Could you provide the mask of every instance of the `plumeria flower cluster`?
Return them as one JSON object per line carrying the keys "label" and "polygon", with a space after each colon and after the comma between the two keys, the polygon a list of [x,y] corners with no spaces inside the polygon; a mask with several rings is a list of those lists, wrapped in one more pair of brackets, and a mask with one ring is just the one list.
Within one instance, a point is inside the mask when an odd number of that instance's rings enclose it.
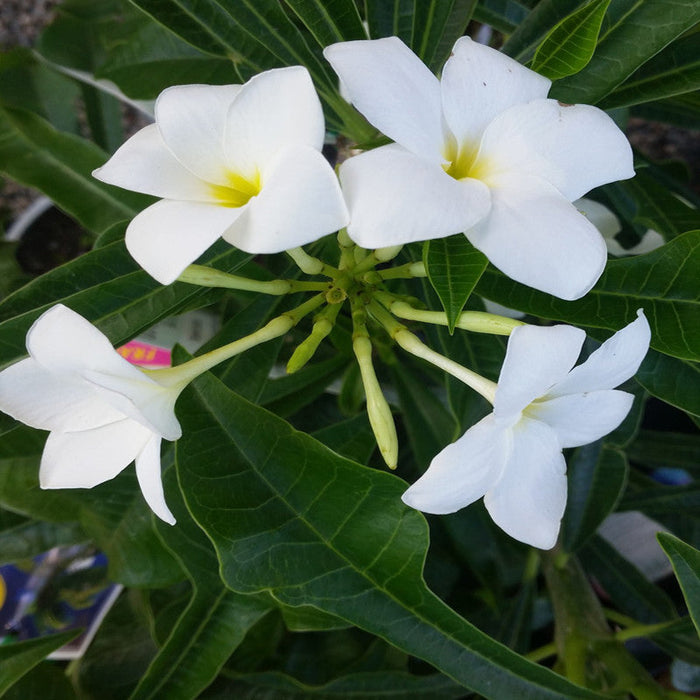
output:
{"label": "plumeria flower cluster", "polygon": [[[614,388],[634,374],[649,346],[649,328],[643,315],[607,341],[581,365],[573,368],[586,334],[571,326],[530,327],[517,320],[479,311],[463,311],[455,325],[461,330],[510,336],[504,365],[497,384],[429,348],[408,326],[417,323],[448,325],[446,312],[423,309],[395,290],[394,281],[428,276],[424,263],[407,257],[395,266],[404,245],[463,232],[507,276],[565,299],[579,298],[592,287],[605,266],[606,248],[601,234],[573,202],[593,187],[633,175],[630,148],[622,133],[602,111],[585,105],[563,105],[546,97],[551,83],[491,48],[460,38],[438,80],[400,40],[393,38],[332,45],[324,51],[358,110],[395,143],[350,158],[341,165],[338,178],[321,153],[324,136],[323,112],[307,71],[302,66],[266,71],[242,85],[171,87],[156,101],[155,121],[124,144],[94,176],[108,183],[161,197],[129,223],[125,242],[134,259],[160,283],[181,282],[277,295],[302,292],[313,295],[253,333],[176,367],[149,371],[130,366],[86,319],[60,304],[44,313],[26,334],[29,357],[0,372],[0,409],[32,426],[50,431],[39,470],[42,488],[91,487],[113,478],[133,461],[145,500],[160,519],[174,523],[163,496],[159,444],[181,436],[174,403],[188,383],[211,367],[265,341],[281,336],[312,313],[311,331],[288,358],[288,372],[303,368],[332,330],[342,308],[350,306],[352,345],[365,391],[367,412],[383,460],[396,469],[399,451],[393,413],[375,373],[373,346],[379,337],[457,377],[491,402],[494,411],[436,456],[426,473],[404,494],[404,502],[425,512],[450,513],[482,497],[495,522],[516,539],[544,549],[554,545],[566,500],[564,449],[596,440],[615,428],[629,411],[632,396]],[[286,252],[309,279],[253,280],[193,264],[219,237],[249,253]],[[337,259],[326,261],[300,247],[337,231]],[[72,355],[63,338],[80,338],[87,351],[79,360]]]}

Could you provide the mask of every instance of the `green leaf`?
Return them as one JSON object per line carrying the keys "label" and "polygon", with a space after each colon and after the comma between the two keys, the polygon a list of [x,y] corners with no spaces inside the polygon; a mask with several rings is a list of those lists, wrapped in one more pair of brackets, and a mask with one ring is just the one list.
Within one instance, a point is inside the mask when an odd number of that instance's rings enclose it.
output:
{"label": "green leaf", "polygon": [[598,535],[594,536],[578,554],[588,572],[595,577],[615,605],[625,614],[640,622],[650,624],[676,618],[677,614],[674,603],[663,591],[648,580],[641,571],[626,559],[605,540]]}
{"label": "green leaf", "polygon": [[91,176],[92,170],[104,164],[108,156],[92,143],[73,135],[56,131],[48,122],[27,111],[5,108],[0,108],[0,170],[18,182],[38,189],[49,197],[63,210],[92,232],[100,233],[119,221],[130,219],[152,199],[103,184]]}
{"label": "green leaf", "polygon": [[568,496],[567,505],[562,525],[562,539],[565,552],[575,552],[594,534],[607,515],[613,511],[623,492],[627,481],[628,464],[623,452],[605,446],[600,441],[578,448],[569,460],[568,479]]}
{"label": "green leaf", "polygon": [[502,33],[506,35],[512,34],[516,28],[523,22],[528,15],[528,8],[526,3],[513,0],[482,0],[476,4],[474,12],[474,20],[490,26]]}
{"label": "green leaf", "polygon": [[676,359],[650,350],[636,375],[636,380],[652,395],[695,416],[700,416],[700,364]]}
{"label": "green leaf", "polygon": [[52,652],[58,649],[80,634],[81,630],[72,630],[58,634],[27,641],[9,644],[0,646],[0,696],[4,694],[10,687]]}
{"label": "green leaf", "polygon": [[594,0],[562,20],[551,30],[537,49],[530,68],[552,80],[557,80],[579,72],[588,64],[594,53],[603,19],[611,0]]}
{"label": "green leaf", "polygon": [[62,667],[53,663],[41,663],[33,668],[31,673],[27,674],[17,681],[3,696],[7,700],[27,700],[31,698],[41,698],[41,700],[76,700],[76,694],[69,680]]}
{"label": "green leaf", "polygon": [[557,82],[550,93],[550,97],[569,103],[583,103],[596,104],[618,87],[648,60],[694,26],[700,19],[700,5],[694,0],[670,0],[660,3],[637,0],[622,0],[611,7],[609,21],[605,27],[592,60],[584,69],[575,75]]}
{"label": "green leaf", "polygon": [[567,17],[576,11],[587,0],[540,0],[527,15],[523,17],[511,31],[505,33],[510,34],[503,46],[503,52],[521,62],[525,63],[550,30]]}
{"label": "green leaf", "polygon": [[457,320],[474,288],[488,264],[487,258],[472,246],[463,234],[457,234],[450,237],[428,241],[424,244],[423,259],[430,282],[438,295],[447,315],[449,333],[453,333]]}
{"label": "green leaf", "polygon": [[648,61],[602,101],[600,107],[607,109],[635,105],[646,102],[663,99],[695,91],[700,88],[700,32],[696,31],[676,41]]}
{"label": "green leaf", "polygon": [[[88,253],[38,278],[0,302],[0,367],[26,355],[25,334],[39,315],[56,303],[63,303],[92,322],[107,335],[115,346],[119,346],[163,318],[183,310],[189,305],[204,305],[221,295],[220,290],[210,290],[182,283],[161,286],[136,264],[127,251],[123,241],[118,241]],[[209,249],[200,260],[230,272],[241,266],[250,256],[221,241]]]}
{"label": "green leaf", "polygon": [[276,700],[302,700],[309,697],[320,697],[325,700],[354,698],[370,700],[375,697],[390,700],[424,700],[428,698],[438,700],[464,697],[464,689],[443,675],[435,674],[420,676],[398,671],[361,672],[344,675],[322,685],[312,685],[304,683],[289,675],[272,671],[252,673],[227,673],[227,677],[232,677],[236,681],[226,686],[221,695],[207,696],[207,700],[214,700],[218,697],[222,699],[234,697],[243,700],[247,698],[262,697],[264,693]]}
{"label": "green leaf", "polygon": [[671,467],[685,469],[694,474],[700,475],[700,435],[684,433],[649,430],[642,430],[627,450],[629,459],[634,462],[653,467]]}
{"label": "green leaf", "polygon": [[131,700],[166,697],[170,700],[188,700],[195,697],[214,680],[220,669],[251,627],[271,608],[253,596],[239,595],[225,588],[218,574],[218,563],[209,541],[204,533],[192,520],[185,506],[171,470],[165,480],[167,501],[178,522],[173,526],[158,521],[157,527],[159,535],[179,562],[192,586],[192,597],[166,640],[131,696]]}
{"label": "green leaf", "polygon": [[687,484],[689,485],[675,486],[660,485],[644,488],[627,493],[618,506],[620,510],[638,510],[652,517],[682,513],[688,518],[700,518],[700,483]]}
{"label": "green leaf", "polygon": [[630,115],[644,119],[663,122],[690,129],[700,129],[700,92],[684,94],[650,103],[641,104],[630,108]]}
{"label": "green leaf", "polygon": [[529,663],[487,637],[448,608],[425,587],[420,574],[428,543],[426,523],[420,514],[403,506],[399,500],[406,484],[392,475],[366,468],[338,456],[307,435],[295,431],[282,420],[231,393],[211,375],[199,378],[185,393],[180,415],[184,433],[177,447],[178,475],[189,509],[215,545],[221,565],[221,574],[229,587],[244,594],[265,589],[286,605],[312,605],[386,639],[402,650],[422,658],[466,686],[487,697],[560,698],[592,696],[547,670]]}
{"label": "green leaf", "polygon": [[662,247],[647,254],[609,262],[604,273],[594,288],[582,299],[569,303],[525,287],[509,280],[492,268],[488,268],[481,277],[477,290],[482,295],[505,306],[546,318],[599,328],[618,330],[634,319],[636,310],[643,307],[652,330],[651,346],[663,353],[686,360],[700,360],[700,306],[697,294],[697,278],[700,267],[700,230],[689,232],[677,237]]}
{"label": "green leaf", "polygon": [[675,195],[665,184],[658,181],[647,168],[640,168],[634,178],[610,186],[611,193],[619,192],[631,199],[634,204],[633,221],[656,230],[664,236],[667,240],[683,233],[694,230],[700,230],[700,211]]}
{"label": "green leaf", "polygon": [[696,629],[700,635],[700,551],[668,533],[657,533],[657,539],[669,558],[682,590],[691,617]]}
{"label": "green leaf", "polygon": [[319,430],[312,434],[314,438],[342,456],[365,465],[375,449],[374,437],[365,412],[361,414]]}
{"label": "green leaf", "polygon": [[367,38],[356,3],[352,0],[284,0],[309,30],[321,47],[325,47],[333,43]]}
{"label": "green leaf", "polygon": [[413,28],[410,46],[414,51],[433,72],[438,72],[448,57],[456,40],[465,33],[475,7],[478,0],[434,0],[422,1],[414,2]]}
{"label": "green leaf", "polygon": [[365,13],[369,31],[369,36],[373,39],[392,36],[396,36],[402,39],[408,46],[411,42],[413,27],[413,16],[415,9],[415,0],[393,0],[389,3],[385,0],[365,0]]}

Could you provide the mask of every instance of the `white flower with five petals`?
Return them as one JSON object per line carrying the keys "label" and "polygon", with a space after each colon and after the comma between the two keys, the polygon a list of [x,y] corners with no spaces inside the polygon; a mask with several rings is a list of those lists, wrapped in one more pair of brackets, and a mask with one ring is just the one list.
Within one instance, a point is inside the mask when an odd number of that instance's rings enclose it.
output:
{"label": "white flower with five petals", "polygon": [[177,440],[182,432],[174,411],[174,404],[185,384],[163,385],[122,358],[102,333],[81,316],[62,305],[56,305],[40,316],[30,329],[26,340],[29,356],[0,372],[0,410],[30,426],[50,431],[41,459],[39,479],[42,489],[90,488],[115,477],[134,460],[138,481],[146,502],[158,517],[171,524],[176,521],[165,503],[161,478],[160,449],[161,439]]}
{"label": "white flower with five petals", "polygon": [[322,108],[306,68],[290,67],[261,72],[243,85],[190,85],[167,88],[155,103],[155,123],[142,129],[117,150],[107,163],[92,174],[108,184],[164,198],[134,217],[126,232],[126,245],[134,259],[160,283],[169,284],[220,237],[247,253],[275,253],[306,244],[345,226],[349,217],[334,171],[321,153],[325,133]]}
{"label": "white flower with five petals", "polygon": [[589,105],[565,105],[547,97],[551,82],[497,51],[464,37],[457,40],[439,81],[407,46],[394,37],[333,44],[324,51],[356,109],[395,143],[349,158],[341,167],[340,180],[351,213],[350,235],[361,247],[376,248],[442,237],[461,232],[510,278],[565,299],[579,299],[595,284],[606,263],[606,247],[597,230],[571,203],[596,186],[634,176],[631,149],[623,133],[603,111]]}
{"label": "white flower with five petals", "polygon": [[517,540],[544,549],[554,547],[567,500],[566,464],[562,452],[563,448],[580,446],[597,440],[616,428],[628,413],[633,401],[631,394],[613,388],[633,376],[648,350],[650,335],[648,322],[640,310],[637,319],[607,340],[580,365],[573,368],[586,335],[582,330],[564,325],[549,327],[521,326],[512,332],[495,394],[494,410],[436,456],[425,473],[403,495],[404,502],[421,511],[438,514],[452,513],[483,497],[486,508],[497,525]]}

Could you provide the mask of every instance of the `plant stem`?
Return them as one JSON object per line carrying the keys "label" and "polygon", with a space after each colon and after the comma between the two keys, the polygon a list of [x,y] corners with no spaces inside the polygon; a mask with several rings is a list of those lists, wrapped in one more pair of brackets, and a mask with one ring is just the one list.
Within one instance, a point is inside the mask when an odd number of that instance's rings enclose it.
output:
{"label": "plant stem", "polygon": [[427,275],[423,262],[410,262],[396,267],[379,270],[376,272],[382,280],[395,279],[404,279],[420,277],[426,277]]}
{"label": "plant stem", "polygon": [[463,382],[493,404],[497,385],[491,381],[434,351],[424,344],[417,336],[412,333],[402,324],[397,321],[377,302],[373,300],[369,305],[371,315],[384,327],[395,342],[406,351],[434,365]]}
{"label": "plant stem", "polygon": [[227,273],[211,268],[199,265],[189,265],[178,278],[179,281],[206,287],[214,287],[256,292],[272,295],[281,295],[289,293],[307,291],[322,291],[328,288],[328,283],[322,282],[312,282],[280,279],[267,281],[255,280]]}
{"label": "plant stem", "polygon": [[339,274],[337,269],[310,255],[304,251],[300,246],[286,251],[303,273],[310,275],[316,275],[320,274],[332,278]]}
{"label": "plant stem", "polygon": [[285,334],[306,315],[325,302],[325,295],[318,294],[296,308],[286,312],[272,320],[260,329],[242,338],[189,361],[181,365],[171,368],[143,371],[164,386],[182,385],[183,387],[198,376],[218,364],[262,343]]}

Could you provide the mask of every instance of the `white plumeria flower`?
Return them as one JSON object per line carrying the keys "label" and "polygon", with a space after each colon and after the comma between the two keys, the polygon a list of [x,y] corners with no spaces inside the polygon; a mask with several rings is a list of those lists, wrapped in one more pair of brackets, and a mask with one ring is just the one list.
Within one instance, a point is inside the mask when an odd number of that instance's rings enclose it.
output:
{"label": "white plumeria flower", "polygon": [[457,41],[439,81],[411,50],[396,37],[340,43],[325,48],[324,54],[340,77],[357,110],[395,142],[349,159],[341,167],[340,180],[352,217],[347,232],[361,247],[374,248],[442,237],[461,232],[500,269],[514,280],[565,299],[576,299],[586,294],[601,274],[606,262],[606,248],[596,229],[571,203],[596,186],[634,176],[631,148],[625,136],[604,112],[589,105],[567,105],[546,98],[551,82],[499,52],[463,37]]}
{"label": "white plumeria flower", "polygon": [[168,88],[156,99],[155,124],[145,127],[125,143],[105,165],[92,174],[103,182],[164,198],[135,217],[127,229],[126,243],[130,253],[145,270],[164,285],[171,282],[220,237],[247,253],[275,253],[303,245],[345,226],[349,217],[334,171],[321,153],[324,137],[324,121],[321,105],[306,68],[290,67],[263,72],[242,85],[188,85]]}
{"label": "white plumeria flower", "polygon": [[182,432],[174,411],[174,404],[184,385],[163,386],[120,356],[104,335],[80,315],[62,305],[56,305],[40,316],[30,329],[26,340],[29,357],[12,365],[0,373],[0,409],[29,426],[50,431],[40,462],[40,486],[45,489],[70,488],[90,488],[115,477],[134,460],[139,484],[145,500],[158,517],[171,524],[176,521],[165,503],[161,478],[160,449],[161,439],[176,440]]}
{"label": "white plumeria flower", "polygon": [[582,364],[573,368],[585,338],[585,331],[566,325],[547,327],[521,326],[512,331],[496,391],[493,411],[435,457],[425,474],[404,493],[403,499],[406,504],[424,512],[442,514],[455,512],[484,496],[485,506],[496,524],[517,540],[544,549],[554,547],[567,499],[566,465],[562,452],[563,448],[580,446],[595,441],[616,428],[628,413],[633,401],[632,394],[612,389],[633,376],[648,350],[650,335],[649,324],[640,309],[637,319],[607,340]]}

